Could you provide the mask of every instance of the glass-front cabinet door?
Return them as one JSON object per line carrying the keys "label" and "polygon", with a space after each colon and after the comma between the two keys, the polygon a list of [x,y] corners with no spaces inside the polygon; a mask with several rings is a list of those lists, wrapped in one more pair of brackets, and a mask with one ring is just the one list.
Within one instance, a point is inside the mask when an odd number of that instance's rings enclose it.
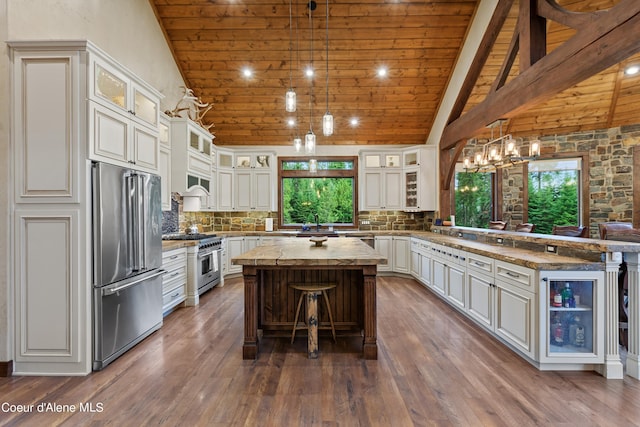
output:
{"label": "glass-front cabinet door", "polygon": [[100,63],[96,62],[94,70],[95,75],[94,88],[94,94],[98,97],[107,101],[124,110],[126,110],[128,105],[129,81],[125,78],[114,71],[108,69]]}
{"label": "glass-front cabinet door", "polygon": [[545,343],[540,347],[546,350],[541,353],[541,362],[591,363],[603,361],[604,329],[604,317],[603,313],[604,301],[604,274],[600,272],[545,272],[541,273],[543,288],[540,293],[542,297],[541,302],[543,326],[541,330],[541,338]]}
{"label": "glass-front cabinet door", "polygon": [[134,87],[134,108],[133,110],[135,117],[155,127],[158,123],[159,106],[156,100],[155,100],[139,88]]}
{"label": "glass-front cabinet door", "polygon": [[413,171],[411,172],[405,172],[405,209],[415,209],[419,208],[418,177],[418,171]]}
{"label": "glass-front cabinet door", "polygon": [[376,153],[370,152],[363,155],[364,168],[402,168],[401,154],[391,153]]}

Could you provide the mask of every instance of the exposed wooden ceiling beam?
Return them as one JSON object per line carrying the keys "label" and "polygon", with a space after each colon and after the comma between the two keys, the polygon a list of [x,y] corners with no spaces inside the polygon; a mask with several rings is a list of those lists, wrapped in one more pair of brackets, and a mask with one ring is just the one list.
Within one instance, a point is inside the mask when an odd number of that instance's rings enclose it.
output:
{"label": "exposed wooden ceiling beam", "polygon": [[459,92],[449,117],[448,124],[460,117],[463,111],[465,106],[490,53],[495,41],[499,34],[513,4],[513,0],[500,0],[496,8],[488,25],[482,40],[476,53]]}
{"label": "exposed wooden ceiling beam", "polygon": [[590,25],[582,28],[570,39],[517,76],[496,92],[490,94],[480,103],[456,120],[445,127],[440,144],[441,150],[449,149],[484,129],[486,125],[500,118],[508,118],[528,109],[581,82],[589,77],[614,65],[640,51],[640,38],[628,36],[632,34],[640,34],[640,3],[636,0],[623,0],[604,14],[591,15],[592,21]]}

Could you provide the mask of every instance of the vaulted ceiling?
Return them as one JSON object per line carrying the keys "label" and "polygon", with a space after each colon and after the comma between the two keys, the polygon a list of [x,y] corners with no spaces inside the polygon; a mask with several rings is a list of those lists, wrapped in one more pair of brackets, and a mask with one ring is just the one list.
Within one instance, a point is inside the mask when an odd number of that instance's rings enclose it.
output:
{"label": "vaulted ceiling", "polygon": [[[320,144],[421,144],[426,141],[470,24],[480,2],[476,0],[417,1],[413,0],[329,0],[328,63],[327,56],[326,1],[318,0],[310,20],[308,1],[287,0],[150,0],[187,84],[202,101],[214,104],[203,121],[214,124],[213,131],[218,145],[290,145],[295,134],[304,137],[311,124]],[[640,54],[634,56],[509,119],[504,130],[519,136],[542,136],[640,123],[640,75],[624,76],[625,65],[640,62]],[[465,107],[465,112],[484,99],[500,70],[510,43],[518,15],[518,4],[516,0]],[[620,0],[556,0],[559,5],[574,12],[602,10],[617,4]],[[548,24],[547,51],[552,51],[576,31],[549,20]],[[328,107],[336,123],[333,136],[322,137],[321,119]],[[297,113],[285,113],[284,94],[291,85],[296,89]],[[303,69],[312,63],[316,73],[312,81],[303,75]],[[388,70],[386,77],[378,77],[377,72],[381,66]],[[245,67],[254,71],[251,78],[242,77]],[[510,79],[519,74],[517,65],[511,70]],[[297,128],[288,124],[289,119],[297,120]],[[356,126],[349,124],[352,118],[359,119]]]}

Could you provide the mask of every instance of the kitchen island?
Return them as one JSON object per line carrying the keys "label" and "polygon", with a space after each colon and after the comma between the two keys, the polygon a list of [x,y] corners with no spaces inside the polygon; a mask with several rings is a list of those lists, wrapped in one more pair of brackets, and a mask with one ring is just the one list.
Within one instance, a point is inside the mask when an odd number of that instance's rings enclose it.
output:
{"label": "kitchen island", "polygon": [[[386,264],[387,259],[357,238],[329,238],[321,247],[305,238],[282,240],[259,246],[232,259],[232,264],[243,265],[245,311],[244,316],[244,330],[243,359],[256,359],[259,351],[258,330],[267,335],[279,335],[290,334],[294,325],[295,307],[298,295],[289,285],[293,283],[317,284],[322,283],[332,283],[337,286],[329,292],[336,331],[363,333],[363,358],[377,360],[376,303],[376,277],[378,264]],[[320,323],[328,321],[328,313],[319,312],[318,317]]]}

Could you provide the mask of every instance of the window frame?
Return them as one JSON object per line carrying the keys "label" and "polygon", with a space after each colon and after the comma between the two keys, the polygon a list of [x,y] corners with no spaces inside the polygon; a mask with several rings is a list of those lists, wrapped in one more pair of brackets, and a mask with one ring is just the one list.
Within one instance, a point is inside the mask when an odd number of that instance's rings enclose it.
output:
{"label": "window frame", "polygon": [[[502,218],[496,218],[498,214],[496,212],[498,208],[502,206],[496,193],[498,189],[496,183],[499,170],[495,170],[493,171],[486,171],[489,175],[490,207],[490,211],[489,220],[502,220]],[[462,164],[463,163],[457,163],[454,172],[453,183],[452,212],[456,212],[457,202],[457,184],[458,180],[457,173],[466,173]],[[480,228],[488,228],[489,225],[487,221],[486,226]],[[476,172],[468,172],[472,174]]]}
{"label": "window frame", "polygon": [[[536,160],[552,160],[575,159],[580,159],[581,164],[578,196],[579,200],[578,215],[580,226],[590,226],[589,219],[589,213],[590,209],[588,205],[589,201],[590,184],[589,180],[590,172],[589,154],[584,152],[565,152],[561,153],[542,154]],[[523,178],[526,177],[527,185],[523,185],[523,223],[528,222],[529,198],[528,189],[529,163],[525,162],[522,166],[522,170]]]}
{"label": "window frame", "polygon": [[[350,230],[358,228],[359,220],[358,215],[359,211],[358,170],[358,156],[296,156],[280,157],[277,158],[278,170],[278,216],[280,229],[296,230],[301,228],[297,225],[284,224],[284,214],[282,204],[283,195],[282,192],[282,186],[283,178],[353,178],[354,186],[353,204],[352,208],[353,212],[353,224],[338,225],[334,224],[334,230]],[[315,173],[308,170],[283,170],[283,164],[287,162],[307,162],[313,158],[318,162],[353,162],[353,169],[349,170],[326,170],[318,169]]]}

